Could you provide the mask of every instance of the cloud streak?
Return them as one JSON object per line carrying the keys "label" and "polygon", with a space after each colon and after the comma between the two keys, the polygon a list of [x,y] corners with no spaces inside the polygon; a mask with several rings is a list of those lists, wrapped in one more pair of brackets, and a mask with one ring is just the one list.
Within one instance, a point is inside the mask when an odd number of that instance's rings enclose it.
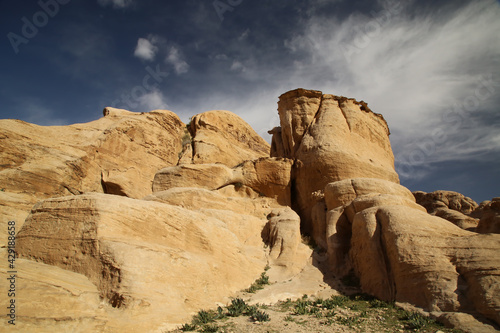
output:
{"label": "cloud streak", "polygon": [[178,47],[172,46],[171,46],[169,50],[168,54],[165,60],[166,63],[172,65],[176,74],[180,75],[188,72],[190,67],[186,61],[184,59]]}
{"label": "cloud streak", "polygon": [[[307,23],[305,32],[287,41],[287,45],[292,52],[302,52],[307,55],[296,67],[296,73],[310,71],[315,72],[314,68],[329,69],[330,75],[343,78],[341,85],[333,80],[325,80],[319,86],[328,91],[362,99],[368,102],[373,110],[384,115],[394,133],[394,148],[399,163],[417,166],[461,158],[480,157],[483,151],[498,150],[498,135],[487,126],[466,128],[467,120],[473,114],[486,116],[498,100],[500,69],[499,63],[500,49],[500,19],[500,8],[496,2],[485,0],[474,2],[444,15],[440,12],[415,14],[411,7],[384,3],[382,9],[369,15],[354,13],[342,21],[314,18]],[[438,128],[445,140],[433,140],[434,147],[424,152],[416,143],[431,136]],[[485,98],[476,98],[474,94],[486,77],[491,81],[488,88],[483,87],[481,93]],[[456,103],[472,105],[455,115],[451,111]],[[459,123],[451,126],[453,116],[462,118]],[[411,158],[416,151],[421,156]]]}

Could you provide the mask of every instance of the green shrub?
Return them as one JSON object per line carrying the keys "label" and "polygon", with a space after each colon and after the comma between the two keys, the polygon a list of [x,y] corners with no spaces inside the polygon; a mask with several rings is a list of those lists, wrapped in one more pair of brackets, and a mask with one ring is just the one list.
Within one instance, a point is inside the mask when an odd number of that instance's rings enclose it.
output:
{"label": "green shrub", "polygon": [[269,284],[269,277],[264,271],[262,274],[261,272],[261,277],[255,282],[260,285],[265,285]]}
{"label": "green shrub", "polygon": [[229,316],[233,317],[237,317],[243,315],[247,310],[247,305],[244,300],[240,298],[236,298],[231,301],[231,305],[227,306],[228,314]]}
{"label": "green shrub", "polygon": [[251,317],[253,321],[263,322],[270,321],[270,318],[268,314],[267,313],[263,311],[257,310]]}
{"label": "green shrub", "polygon": [[217,319],[217,315],[214,311],[210,311],[200,310],[195,316],[192,323],[195,325],[201,325],[213,322]]}
{"label": "green shrub", "polygon": [[328,301],[334,306],[344,306],[349,300],[349,298],[345,296],[337,296],[333,295]]}
{"label": "green shrub", "polygon": [[182,331],[195,331],[197,327],[196,325],[185,323],[187,324],[184,324],[181,328]]}
{"label": "green shrub", "polygon": [[308,307],[310,304],[310,302],[306,300],[301,299],[297,301],[295,306],[294,309],[295,310],[293,314],[296,315],[305,315],[309,313]]}
{"label": "green shrub", "polygon": [[252,306],[248,305],[250,306],[247,306],[246,312],[245,314],[249,316],[253,316],[254,315],[259,311],[258,307],[254,305]]}
{"label": "green shrub", "polygon": [[[245,291],[249,293],[254,293],[258,290],[260,290],[264,288],[264,285],[268,285],[269,283],[269,276],[267,276],[266,272],[263,272],[259,278],[247,289]],[[265,270],[269,269],[267,265],[266,267],[267,269]]]}
{"label": "green shrub", "polygon": [[201,332],[212,333],[218,332],[219,330],[219,328],[217,324],[205,324],[207,325],[203,325],[202,329],[201,327]]}
{"label": "green shrub", "polygon": [[359,323],[359,320],[357,318],[349,317],[337,317],[336,320],[339,323],[345,326],[351,327],[354,326]]}
{"label": "green shrub", "polygon": [[420,314],[416,312],[403,311],[401,314],[400,319],[404,320],[407,324],[405,326],[409,329],[416,330],[424,328],[434,322],[433,320]]}
{"label": "green shrub", "polygon": [[378,299],[373,299],[369,301],[369,303],[371,308],[388,308],[392,306],[389,303],[382,301]]}

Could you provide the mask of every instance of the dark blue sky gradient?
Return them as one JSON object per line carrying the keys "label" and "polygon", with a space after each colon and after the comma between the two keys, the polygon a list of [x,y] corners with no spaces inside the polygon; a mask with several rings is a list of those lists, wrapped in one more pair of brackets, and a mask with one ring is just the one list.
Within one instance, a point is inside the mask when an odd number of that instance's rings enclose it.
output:
{"label": "dark blue sky gradient", "polygon": [[[224,12],[222,21],[212,1],[64,0],[57,13],[15,52],[8,37],[10,32],[22,36],[23,18],[31,22],[42,9],[37,1],[6,1],[0,2],[1,49],[0,117],[18,119],[42,125],[61,125],[96,120],[106,106],[125,108],[135,112],[164,108],[174,111],[185,121],[195,114],[212,109],[225,109],[235,112],[252,125],[268,141],[267,130],[278,124],[276,103],[280,94],[299,87],[313,89],[366,101],[375,112],[383,114],[389,124],[397,169],[400,173],[402,184],[413,190],[431,191],[441,189],[456,190],[480,202],[500,195],[500,69],[500,6],[493,0],[386,1],[348,0],[263,1],[233,0],[232,10]],[[154,46],[153,57],[149,59],[134,55],[140,39],[148,39]],[[457,124],[450,121],[449,110],[454,103],[471,103]],[[436,131],[443,131],[446,140],[431,141],[432,150],[423,152],[418,144],[429,140]],[[163,73],[160,81],[152,81],[154,88],[144,90],[143,79],[156,69]],[[488,88],[481,88],[479,81],[490,81]],[[43,3],[53,3],[57,0],[42,0]],[[135,90],[137,98],[129,98]]]}

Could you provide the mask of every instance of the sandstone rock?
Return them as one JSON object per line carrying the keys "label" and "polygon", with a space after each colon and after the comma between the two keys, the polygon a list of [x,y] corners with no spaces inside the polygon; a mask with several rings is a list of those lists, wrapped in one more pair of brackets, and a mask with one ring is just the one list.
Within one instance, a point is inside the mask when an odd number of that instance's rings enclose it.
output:
{"label": "sandstone rock", "polygon": [[[19,331],[79,331],[161,332],[189,320],[193,313],[225,302],[259,277],[267,263],[272,266],[268,273],[275,284],[254,300],[277,300],[336,285],[331,280],[353,271],[359,277],[363,291],[386,300],[407,302],[436,313],[462,311],[500,323],[500,264],[498,256],[500,240],[497,234],[478,234],[464,230],[437,216],[442,216],[465,228],[470,228],[463,216],[481,217],[480,231],[490,233],[497,229],[498,205],[495,199],[476,208],[469,199],[449,192],[427,194],[434,217],[417,203],[409,190],[399,185],[385,119],[369,110],[366,103],[310,90],[299,89],[281,95],[278,107],[282,126],[274,129],[271,147],[237,116],[227,111],[210,111],[193,117],[187,129],[173,112],[158,110],[142,114],[110,108],[104,110],[105,117],[93,123],[58,127],[42,127],[14,121],[0,122],[0,157],[5,163],[0,170],[4,191],[0,191],[0,212],[12,219],[24,220],[33,203],[47,197],[58,197],[36,203],[18,235],[17,251],[24,259],[19,259],[21,301],[27,304],[20,313],[25,324]],[[446,314],[451,324],[479,328],[475,319]],[[301,229],[312,236],[318,246],[315,253],[301,242]],[[0,267],[0,277],[4,278],[7,271],[5,257]]]}
{"label": "sandstone rock", "polygon": [[421,191],[417,191],[413,193],[418,204],[423,205],[429,214],[441,217],[449,221],[463,229],[474,231],[479,221],[469,215],[478,207],[476,202],[469,198],[459,193],[451,191],[438,191],[427,193]]}
{"label": "sandstone rock", "polygon": [[184,164],[172,167],[168,167],[161,170],[156,174],[153,183],[153,192],[159,192],[177,187],[198,187],[213,190],[221,189],[229,185],[233,185],[237,188],[244,186],[250,188],[260,195],[276,199],[281,205],[289,205],[291,201],[291,173],[292,161],[288,159],[278,158],[260,158],[256,160],[244,162],[232,169],[222,164]]}
{"label": "sandstone rock", "polygon": [[[262,233],[264,241],[270,246],[270,257],[274,265],[285,267],[291,277],[296,274],[304,267],[305,262],[311,255],[312,251],[305,245],[301,243],[300,224],[300,218],[291,208],[287,207],[273,210],[268,217],[269,221]],[[280,272],[281,277],[284,272]]]}
{"label": "sandstone rock", "polygon": [[471,231],[476,231],[478,224],[478,220],[462,213],[458,211],[446,208],[436,208],[433,214],[431,214],[442,218],[454,224],[463,229]]}
{"label": "sandstone rock", "polygon": [[142,329],[147,331],[157,329],[166,323],[181,323],[188,320],[189,314],[202,308],[211,306],[217,301],[222,301],[235,292],[247,287],[260,275],[267,261],[263,247],[249,251],[223,221],[195,212],[158,202],[137,200],[102,194],[85,195],[50,199],[37,204],[19,234],[17,250],[21,256],[83,274],[96,286],[100,296],[113,307],[120,309],[124,315],[141,317],[151,309],[161,308],[163,315],[154,318],[148,317],[149,322]]}
{"label": "sandstone rock", "polygon": [[479,235],[461,229],[443,219],[428,215],[426,211],[409,199],[408,194],[404,189],[397,190],[398,185],[388,182],[386,186],[376,185],[383,193],[365,194],[374,188],[372,183],[365,192],[360,184],[371,183],[365,179],[353,179],[330,184],[325,189],[325,199],[335,208],[329,211],[327,217],[327,233],[328,251],[332,263],[337,265],[336,271],[345,273],[344,265],[349,269],[352,265],[360,278],[361,286],[364,291],[384,300],[407,302],[431,311],[464,311],[476,313],[500,324],[500,299],[496,296],[500,291],[500,259],[494,254],[500,250],[500,239],[494,235]]}
{"label": "sandstone rock", "polygon": [[406,188],[398,184],[375,178],[357,178],[353,179],[347,179],[330,183],[326,185],[324,190],[326,203],[329,210],[348,204],[360,196],[369,195],[375,195],[386,194],[398,196],[406,199],[414,203],[415,200],[411,192]]}
{"label": "sandstone rock", "polygon": [[268,130],[268,134],[271,134],[272,138],[271,148],[270,155],[272,157],[276,157],[291,156],[291,154],[286,154],[284,150],[284,145],[282,139],[282,134],[281,127],[276,127],[269,131]]}
{"label": "sandstone rock", "polygon": [[281,135],[281,140],[275,138],[277,144],[280,140],[283,146],[275,149],[285,152],[283,156],[277,155],[281,157],[295,158],[296,151],[300,145],[303,137],[308,130],[310,125],[315,118],[318,111],[321,105],[322,99],[322,92],[320,91],[301,89],[297,89],[288,92],[280,96],[280,100],[278,104],[278,111],[280,118],[281,129],[275,133]]}
{"label": "sandstone rock", "polygon": [[[284,152],[284,157],[296,159],[296,163],[293,175],[295,186],[296,199],[294,203],[301,215],[304,231],[311,232],[311,211],[316,202],[311,193],[322,189],[329,183],[339,180],[351,178],[365,177],[385,179],[398,183],[398,177],[394,169],[394,159],[389,140],[389,130],[383,117],[370,111],[364,102],[358,102],[352,99],[330,95],[323,95],[322,92],[298,89],[281,95],[278,105],[278,109],[280,116],[281,130],[274,130],[275,136],[281,134],[281,140],[273,138],[275,147],[272,154],[278,155],[278,151]],[[281,141],[283,147],[277,148]]]}
{"label": "sandstone rock", "polygon": [[476,232],[481,233],[493,233],[500,234],[500,198],[495,198],[481,207],[482,209],[481,218],[477,227]]}
{"label": "sandstone rock", "polygon": [[270,198],[255,196],[237,196],[238,191],[234,190],[231,192],[212,191],[200,188],[186,188],[176,187],[165,191],[157,192],[152,195],[145,198],[145,200],[161,202],[182,207],[191,210],[198,211],[210,209],[231,211],[241,215],[249,215],[263,219],[265,225],[267,215],[275,208],[282,207],[274,200]]}
{"label": "sandstone rock", "polygon": [[[15,265],[17,273],[15,283],[16,294],[14,298],[7,297],[7,293],[0,298],[1,309],[6,309],[10,300],[15,298],[16,311],[15,325],[8,324],[5,312],[0,323],[0,332],[11,332],[103,332],[105,326],[109,325],[109,319],[106,315],[105,307],[101,307],[101,302],[97,288],[85,276],[56,267],[23,259],[17,259]],[[11,270],[6,267],[7,259],[6,252],[3,248],[0,252],[0,277],[4,282],[12,274],[6,273]]]}
{"label": "sandstone rock", "polygon": [[293,161],[289,159],[279,158],[260,158],[255,160],[245,162],[240,166],[235,169],[235,178],[240,180],[242,184],[247,186],[264,196],[276,199],[281,205],[291,205],[291,173]]}
{"label": "sandstone rock", "polygon": [[426,193],[422,191],[417,191],[413,193],[415,197],[417,203],[425,207],[430,214],[433,214],[436,209],[443,208],[448,208],[462,213],[467,215],[474,211],[479,205],[473,200],[457,192],[449,191],[441,191],[443,190]]}
{"label": "sandstone rock", "polygon": [[[41,199],[90,192],[104,192],[138,198],[143,197],[151,193],[152,180],[156,171],[168,165],[176,165],[178,158],[178,153],[181,149],[180,140],[183,124],[173,112],[157,110],[142,114],[109,108],[104,109],[105,117],[89,123],[66,126],[39,126],[16,120],[0,120],[0,158],[2,162],[0,169],[0,187],[5,190],[1,194],[5,200],[0,213],[6,220],[1,221],[2,225],[9,219],[17,218],[16,222],[20,229],[32,205]],[[0,235],[4,235],[6,228],[1,227]]]}
{"label": "sandstone rock", "polygon": [[461,331],[468,333],[492,333],[499,332],[493,326],[480,322],[471,315],[466,313],[454,312],[448,312],[440,315],[437,319],[447,327],[452,328],[459,327]]}
{"label": "sandstone rock", "polygon": [[379,179],[371,178],[359,178],[355,179],[348,179],[328,184],[325,188],[324,193],[326,204],[325,234],[321,234],[320,230],[324,227],[314,220],[313,227],[313,235],[315,235],[315,241],[319,244],[325,244],[331,266],[334,272],[338,275],[345,275],[351,268],[351,264],[348,258],[348,254],[351,246],[350,242],[352,234],[352,222],[356,214],[370,207],[379,206],[389,204],[397,204],[406,206],[418,210],[425,211],[424,208],[416,204],[413,196],[409,190],[398,184]]}
{"label": "sandstone rock", "polygon": [[193,154],[193,163],[198,164],[202,164],[221,163],[230,167],[234,167],[244,161],[269,156],[270,147],[268,143],[262,138],[244,121],[239,117],[233,113],[228,111],[209,111],[197,115],[192,118],[189,128],[192,136]]}
{"label": "sandstone rock", "polygon": [[159,192],[178,187],[197,187],[212,190],[218,189],[233,183],[237,183],[233,176],[233,170],[222,164],[183,164],[181,165],[164,168],[159,171],[155,174],[152,187],[154,192]]}

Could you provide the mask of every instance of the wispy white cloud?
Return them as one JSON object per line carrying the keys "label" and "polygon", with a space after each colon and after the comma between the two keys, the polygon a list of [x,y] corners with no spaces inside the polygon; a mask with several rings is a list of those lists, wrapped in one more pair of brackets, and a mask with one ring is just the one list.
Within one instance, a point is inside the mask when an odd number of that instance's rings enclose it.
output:
{"label": "wispy white cloud", "polygon": [[144,38],[139,38],[137,44],[136,48],[133,55],[143,60],[147,60],[150,61],[154,60],[155,56],[158,51],[158,47],[152,43],[156,42],[155,41],[154,37],[149,37],[148,39]]}
{"label": "wispy white cloud", "polygon": [[[421,165],[480,155],[486,149],[499,151],[497,135],[484,125],[472,128],[466,128],[470,115],[490,110],[498,100],[500,89],[500,34],[500,8],[497,2],[490,0],[479,0],[452,12],[416,13],[401,5],[384,3],[383,9],[368,16],[356,12],[341,21],[317,18],[309,20],[304,33],[285,42],[292,53],[306,53],[305,59],[296,63],[293,77],[325,91],[365,100],[375,112],[382,113],[388,121],[393,133],[393,145],[398,162]],[[434,147],[412,162],[411,154],[423,154],[417,143],[430,138]],[[481,79],[491,81],[489,87],[481,86]],[[432,139],[435,131],[442,131],[440,139]],[[453,112],[455,103],[462,105],[461,111]],[[330,79],[324,77],[325,70],[331,75]],[[460,118],[452,120],[453,116]]]}
{"label": "wispy white cloud", "polygon": [[238,41],[242,41],[248,38],[248,37],[250,33],[250,29],[246,29],[238,38]]}
{"label": "wispy white cloud", "polygon": [[188,72],[190,67],[188,63],[185,61],[183,56],[178,48],[174,46],[171,46],[169,50],[168,54],[165,60],[166,62],[174,67],[174,70],[178,75],[183,74]]}
{"label": "wispy white cloud", "polygon": [[246,69],[245,67],[240,61],[234,60],[231,65],[230,70],[233,71],[245,71]]}
{"label": "wispy white cloud", "polygon": [[167,101],[165,96],[160,90],[154,90],[142,96],[138,99],[139,105],[139,110],[146,112],[156,109],[167,109],[168,107]]}
{"label": "wispy white cloud", "polygon": [[134,1],[132,0],[98,0],[99,5],[104,6],[111,5],[115,8],[124,8],[128,7],[132,5]]}
{"label": "wispy white cloud", "polygon": [[[457,7],[450,6],[433,12],[425,12],[416,5],[384,1],[379,9],[367,14],[356,13],[338,18],[315,15],[302,22],[303,30],[284,42],[295,62],[284,67],[278,54],[269,62],[263,61],[262,56],[253,51],[248,39],[237,40],[243,52],[235,56],[229,52],[213,58],[228,62],[228,74],[221,74],[218,81],[233,82],[235,88],[215,93],[213,89],[196,104],[182,108],[190,110],[227,109],[235,112],[250,123],[259,134],[269,140],[267,130],[279,124],[276,108],[277,97],[285,91],[300,87],[320,90],[324,92],[352,97],[368,102],[371,109],[384,115],[391,129],[391,140],[395,154],[397,167],[401,177],[423,178],[435,171],[434,166],[443,162],[491,159],[492,153],[500,157],[498,129],[500,118],[491,119],[491,115],[498,112],[497,106],[500,101],[500,30],[500,7],[494,0],[481,0]],[[214,68],[223,69],[221,62],[214,62]],[[462,105],[459,112],[453,108],[456,103]],[[251,87],[251,92],[245,90],[247,85]],[[484,86],[483,80],[491,82]]]}

